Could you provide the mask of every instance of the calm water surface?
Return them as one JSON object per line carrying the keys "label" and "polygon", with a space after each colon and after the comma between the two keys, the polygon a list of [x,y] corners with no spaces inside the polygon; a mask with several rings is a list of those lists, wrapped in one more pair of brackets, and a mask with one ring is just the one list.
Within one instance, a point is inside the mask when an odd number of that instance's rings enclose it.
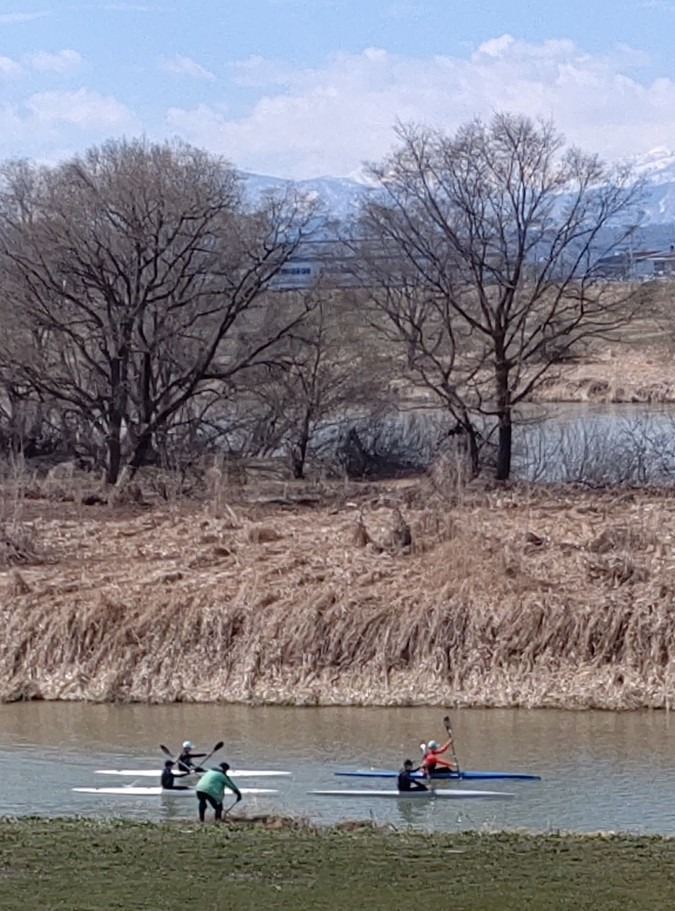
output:
{"label": "calm water surface", "polygon": [[418,758],[420,741],[443,738],[442,712],[437,709],[280,708],[229,706],[121,706],[45,703],[0,705],[0,759],[3,768],[0,815],[26,814],[116,816],[143,818],[195,817],[193,799],[97,797],[72,792],[74,786],[120,785],[131,780],[94,775],[95,769],[161,767],[160,742],[176,748],[184,738],[208,749],[221,738],[227,745],[215,759],[227,759],[233,766],[288,769],[294,773],[292,779],[241,781],[242,785],[279,788],[278,797],[247,798],[237,812],[271,810],[327,823],[345,819],[370,818],[380,823],[443,830],[484,827],[512,829],[593,831],[606,830],[675,835],[675,718],[666,712],[611,713],[510,710],[458,710],[452,714],[459,760],[465,768],[535,772],[543,777],[541,782],[482,782],[453,786],[516,792],[516,799],[507,802],[441,801],[424,805],[395,800],[329,799],[306,794],[313,788],[392,788],[393,781],[336,778],[335,769],[375,766],[397,768],[405,757]]}

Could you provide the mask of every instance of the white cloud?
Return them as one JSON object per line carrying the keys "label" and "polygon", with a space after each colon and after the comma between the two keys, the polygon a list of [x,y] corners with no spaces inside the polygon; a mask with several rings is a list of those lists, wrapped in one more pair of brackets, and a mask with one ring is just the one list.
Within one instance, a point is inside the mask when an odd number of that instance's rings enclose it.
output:
{"label": "white cloud", "polygon": [[496,110],[522,112],[532,116],[552,117],[569,141],[610,158],[624,157],[657,145],[675,146],[675,83],[666,77],[643,83],[635,76],[635,67],[645,65],[646,57],[623,45],[606,54],[594,56],[566,40],[552,40],[533,45],[505,34],[486,41],[465,57],[405,58],[372,47],[359,54],[343,54],[332,57],[323,68],[294,70],[286,63],[255,57],[234,65],[235,82],[267,90],[244,117],[231,119],[223,106],[200,105],[192,109],[170,108],[167,112],[168,127],[196,144],[220,152],[244,168],[295,177],[353,173],[364,160],[378,160],[390,150],[394,141],[392,127],[397,120],[419,122],[451,130],[476,115],[488,118]]}
{"label": "white cloud", "polygon": [[190,58],[177,54],[171,57],[160,57],[160,66],[166,71],[181,76],[186,76],[197,79],[212,81],[216,78],[214,74]]}
{"label": "white cloud", "polygon": [[28,57],[31,66],[36,70],[46,72],[52,72],[63,74],[75,70],[81,65],[82,61],[80,54],[68,48],[57,53],[41,52],[35,52]]}
{"label": "white cloud", "polygon": [[0,77],[15,77],[20,75],[23,71],[21,65],[17,62],[10,58],[5,56],[0,56]]}
{"label": "white cloud", "polygon": [[10,13],[0,14],[0,25],[5,24],[17,24],[31,21],[48,16],[49,12],[17,12],[15,13]]}
{"label": "white cloud", "polygon": [[156,12],[162,12],[162,6],[143,5],[128,3],[108,3],[102,8],[109,11],[130,12],[139,12],[143,13]]}
{"label": "white cloud", "polygon": [[21,103],[0,102],[0,143],[3,157],[28,155],[43,162],[55,162],[97,142],[113,136],[136,135],[141,132],[141,125],[132,112],[114,98],[106,97],[85,89],[72,92],[45,92],[31,95]]}
{"label": "white cloud", "polygon": [[236,61],[229,66],[234,84],[239,86],[257,88],[275,85],[280,86],[289,84],[296,77],[297,73],[291,66],[279,61],[269,59],[259,55],[252,55],[244,60]]}
{"label": "white cloud", "polygon": [[675,3],[671,2],[668,0],[643,0],[640,6],[647,9],[652,9],[669,13],[675,12]]}
{"label": "white cloud", "polygon": [[96,92],[82,88],[78,90],[66,92],[50,91],[34,94],[26,101],[25,106],[33,120],[38,124],[52,127],[61,124],[73,125],[82,130],[93,129],[125,129],[138,126],[130,110],[111,96],[103,96]]}

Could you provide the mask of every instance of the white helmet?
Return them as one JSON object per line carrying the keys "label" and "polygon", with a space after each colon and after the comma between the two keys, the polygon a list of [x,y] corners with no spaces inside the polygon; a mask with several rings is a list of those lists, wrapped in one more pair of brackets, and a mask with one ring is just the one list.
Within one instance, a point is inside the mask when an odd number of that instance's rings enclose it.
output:
{"label": "white helmet", "polygon": [[190,740],[183,742],[182,747],[182,749],[187,750],[192,750],[193,748],[193,744]]}
{"label": "white helmet", "polygon": [[431,749],[435,749],[438,747],[438,743],[434,740],[429,740],[427,746]]}

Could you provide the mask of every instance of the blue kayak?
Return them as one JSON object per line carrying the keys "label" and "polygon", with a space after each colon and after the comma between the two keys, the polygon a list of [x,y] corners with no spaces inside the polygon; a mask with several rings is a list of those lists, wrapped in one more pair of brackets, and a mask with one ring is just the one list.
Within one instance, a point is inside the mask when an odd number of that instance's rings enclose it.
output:
{"label": "blue kayak", "polygon": [[[494,779],[517,780],[541,780],[540,776],[531,774],[500,771],[487,771],[463,770],[459,772],[437,770],[430,775],[431,780],[490,780]],[[333,773],[337,776],[365,778],[396,778],[399,772],[383,769],[359,769],[339,771]],[[421,779],[425,777],[421,772],[415,772],[412,777]]]}

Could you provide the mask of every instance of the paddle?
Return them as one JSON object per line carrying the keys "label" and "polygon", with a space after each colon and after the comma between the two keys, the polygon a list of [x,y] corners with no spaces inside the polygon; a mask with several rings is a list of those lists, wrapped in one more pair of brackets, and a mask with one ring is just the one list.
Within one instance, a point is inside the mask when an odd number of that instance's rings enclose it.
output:
{"label": "paddle", "polygon": [[[219,741],[214,746],[210,753],[206,754],[192,753],[193,758],[202,758],[204,763],[210,759],[212,755],[223,747],[225,742]],[[160,748],[163,753],[175,763],[176,761],[170,749],[161,743]]]}
{"label": "paddle", "polygon": [[238,802],[237,798],[235,801],[223,811],[222,817],[224,820],[224,817],[230,813],[234,808]]}
{"label": "paddle", "polygon": [[451,747],[453,761],[455,764],[457,773],[461,776],[461,772],[459,763],[455,749],[453,732],[451,722],[449,715],[443,717],[443,722],[449,738]]}
{"label": "paddle", "polygon": [[220,750],[224,745],[224,741],[218,741],[214,746],[210,753],[207,754],[203,760],[204,765],[213,754]]}

